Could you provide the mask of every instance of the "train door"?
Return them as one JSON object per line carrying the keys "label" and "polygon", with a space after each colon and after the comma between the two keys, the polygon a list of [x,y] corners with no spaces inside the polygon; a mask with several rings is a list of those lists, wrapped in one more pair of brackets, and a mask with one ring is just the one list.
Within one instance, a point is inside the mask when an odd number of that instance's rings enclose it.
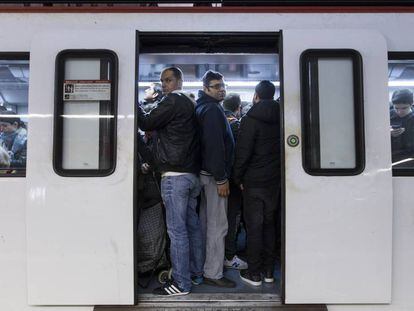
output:
{"label": "train door", "polygon": [[26,218],[27,222],[28,303],[32,305],[82,305],[113,304],[122,305],[134,303],[133,204],[134,104],[135,32],[130,30],[118,31],[113,30],[73,31],[52,30],[38,35],[33,40],[31,47],[31,82],[29,95],[31,120],[27,177],[28,182]]}
{"label": "train door", "polygon": [[285,30],[283,34],[283,66],[285,165],[285,303],[389,303],[391,298],[392,214],[392,190],[387,86],[387,48],[384,38],[376,32],[355,30]]}
{"label": "train door", "polygon": [[[139,50],[137,54],[138,60],[138,97],[146,111],[151,111],[151,98],[146,98],[146,92],[150,87],[154,88],[159,80],[160,74],[164,68],[175,66],[181,69],[184,76],[183,91],[197,99],[202,95],[199,91],[203,89],[202,77],[209,70],[219,71],[224,77],[227,96],[223,103],[223,107],[229,113],[231,98],[241,101],[241,111],[237,112],[233,111],[235,117],[246,114],[251,107],[256,85],[262,80],[269,80],[274,83],[276,90],[275,98],[279,97],[279,55],[278,51],[279,33],[274,32],[252,33],[181,33],[167,32],[163,33],[145,32],[138,32],[137,37]],[[232,201],[228,206],[230,232],[234,232],[232,236],[227,236],[228,251],[225,255],[227,260],[224,264],[224,276],[235,283],[235,288],[225,288],[213,286],[203,283],[192,287],[191,295],[183,297],[169,297],[161,298],[152,294],[153,289],[161,286],[151,274],[139,273],[139,281],[143,286],[138,286],[139,300],[140,305],[159,303],[158,307],[168,303],[186,303],[186,306],[207,306],[215,308],[233,307],[238,309],[242,306],[251,307],[275,307],[281,305],[280,288],[280,260],[275,260],[274,282],[264,283],[260,286],[254,286],[241,280],[238,268],[229,264],[233,255],[237,255],[239,259],[246,260],[246,233],[241,216],[241,192],[236,189],[232,188]],[[151,214],[152,207],[148,207],[144,213]]]}

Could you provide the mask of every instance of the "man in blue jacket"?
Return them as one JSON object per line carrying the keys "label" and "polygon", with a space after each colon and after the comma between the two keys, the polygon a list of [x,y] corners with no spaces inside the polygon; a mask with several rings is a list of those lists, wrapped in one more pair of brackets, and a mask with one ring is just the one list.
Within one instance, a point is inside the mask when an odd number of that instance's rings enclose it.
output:
{"label": "man in blue jacket", "polygon": [[227,198],[229,194],[229,179],[232,167],[234,154],[234,141],[229,123],[220,104],[226,94],[226,88],[222,74],[210,70],[203,75],[203,90],[199,92],[199,99],[197,100],[196,113],[199,125],[201,141],[201,152],[202,162],[200,176],[200,181],[203,189],[201,198],[200,217],[202,228],[206,243],[206,257],[204,267],[204,282],[209,285],[224,287],[235,287],[235,283],[223,277],[223,265],[225,242],[225,238],[228,229],[227,218]]}

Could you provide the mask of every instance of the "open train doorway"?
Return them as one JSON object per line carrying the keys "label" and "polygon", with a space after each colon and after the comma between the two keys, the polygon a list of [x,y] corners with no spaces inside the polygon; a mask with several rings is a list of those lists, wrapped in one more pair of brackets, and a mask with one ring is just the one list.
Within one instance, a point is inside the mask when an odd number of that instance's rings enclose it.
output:
{"label": "open train doorway", "polygon": [[[246,114],[251,107],[256,85],[263,80],[271,81],[276,90],[274,98],[279,98],[281,92],[280,83],[279,52],[280,34],[276,32],[272,33],[147,33],[137,32],[137,99],[148,112],[153,108],[150,92],[159,87],[160,75],[163,69],[172,66],[180,68],[183,73],[183,91],[196,101],[199,97],[199,91],[203,89],[202,77],[209,70],[220,72],[224,78],[227,96],[238,96],[241,102],[240,117]],[[210,300],[242,301],[255,303],[259,301],[280,304],[282,295],[282,269],[283,265],[282,246],[283,242],[281,221],[282,201],[280,194],[277,199],[276,234],[276,257],[273,274],[275,282],[263,282],[261,286],[252,286],[241,279],[237,268],[224,263],[224,276],[237,284],[234,288],[226,288],[201,284],[192,286],[191,295],[179,297],[166,297],[167,301],[175,300],[191,302]],[[138,287],[138,304],[154,301],[160,301],[160,297],[152,294],[153,289],[159,286],[164,276],[158,272],[168,268],[168,242],[158,242],[159,247],[165,248],[165,254],[160,253],[154,257],[158,266],[165,265],[160,270],[144,272],[140,264],[143,259],[140,253],[142,249],[141,243],[144,237],[137,236],[135,245]],[[229,224],[229,231],[235,232],[233,240],[235,255],[243,261],[247,261],[246,244],[247,231],[243,217],[243,203],[238,203],[239,212],[227,216],[237,218],[234,224]],[[142,228],[149,225],[142,222],[149,209],[142,209],[139,201],[143,194],[138,190],[136,201],[136,216],[141,215],[136,225],[140,234],[151,234]],[[138,130],[136,135],[141,135],[146,141],[149,134]],[[157,235],[167,234],[165,230],[155,230]],[[236,202],[242,202],[242,196],[240,191]],[[228,205],[228,213],[236,207]],[[226,251],[227,261],[231,260]],[[280,125],[283,119],[280,114]]]}

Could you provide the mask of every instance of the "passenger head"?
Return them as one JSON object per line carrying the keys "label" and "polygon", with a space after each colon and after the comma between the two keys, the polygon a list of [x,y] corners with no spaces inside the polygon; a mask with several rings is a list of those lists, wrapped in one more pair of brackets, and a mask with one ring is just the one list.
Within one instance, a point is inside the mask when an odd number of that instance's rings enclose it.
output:
{"label": "passenger head", "polygon": [[221,73],[210,70],[206,72],[202,78],[203,84],[203,91],[208,95],[212,97],[218,101],[222,101],[225,98],[226,94],[226,86],[224,82],[223,76]]}
{"label": "passenger head", "polygon": [[395,111],[398,116],[402,118],[408,115],[412,112],[411,107],[413,104],[413,93],[408,89],[402,89],[394,92],[392,96],[392,101],[394,108]]}
{"label": "passenger head", "polygon": [[165,95],[170,93],[176,90],[180,90],[182,89],[183,81],[183,74],[181,70],[179,68],[175,67],[168,67],[163,70],[161,74],[160,79],[162,87],[162,91]]}
{"label": "passenger head", "polygon": [[253,99],[253,104],[257,103],[262,100],[271,100],[274,98],[275,92],[275,87],[273,83],[267,80],[262,80],[264,81],[259,82],[255,88],[255,91]]}
{"label": "passenger head", "polygon": [[15,132],[20,126],[21,120],[20,122],[20,118],[18,118],[14,112],[5,110],[7,111],[1,111],[0,114],[0,132],[9,133]]}
{"label": "passenger head", "polygon": [[145,90],[145,95],[144,99],[148,102],[154,102],[158,100],[162,97],[162,87],[160,83],[151,83],[149,87],[146,89]]}
{"label": "passenger head", "polygon": [[241,113],[241,99],[239,94],[233,93],[231,93],[227,96],[226,96],[223,102],[223,108],[226,110],[230,111],[238,118],[240,117]]}

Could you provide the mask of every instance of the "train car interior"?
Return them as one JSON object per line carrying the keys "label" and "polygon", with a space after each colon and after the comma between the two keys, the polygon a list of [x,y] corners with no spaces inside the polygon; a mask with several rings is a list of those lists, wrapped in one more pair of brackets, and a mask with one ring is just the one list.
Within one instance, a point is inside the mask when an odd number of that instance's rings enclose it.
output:
{"label": "train car interior", "polygon": [[[165,41],[166,34],[140,34],[138,68],[138,100],[144,103],[147,89],[155,83],[159,83],[161,70],[166,67],[175,66],[181,69],[184,75],[183,91],[192,95],[195,101],[198,97],[198,91],[203,88],[201,79],[206,71],[213,70],[221,73],[227,86],[226,94],[238,94],[242,102],[242,116],[246,113],[251,106],[255,86],[262,80],[270,80],[276,87],[275,100],[280,96],[280,86],[278,40],[278,33],[245,36],[226,34],[201,34],[190,37],[180,34],[173,34]],[[238,284],[235,288],[220,288],[203,284],[193,287],[193,294],[224,294],[263,295],[270,299],[280,298],[281,292],[281,261],[280,257],[281,241],[281,228],[278,224],[278,258],[275,264],[275,283],[265,283],[258,287],[250,285],[242,281],[239,276],[239,270],[235,269],[225,268],[224,275]],[[160,285],[164,277],[160,270],[155,273],[151,271],[138,275],[138,291],[140,299],[150,299],[152,290]],[[241,220],[237,237],[237,254],[241,259],[246,260],[246,231]],[[140,256],[138,252],[137,256],[140,263]],[[146,135],[142,131],[139,135]]]}

